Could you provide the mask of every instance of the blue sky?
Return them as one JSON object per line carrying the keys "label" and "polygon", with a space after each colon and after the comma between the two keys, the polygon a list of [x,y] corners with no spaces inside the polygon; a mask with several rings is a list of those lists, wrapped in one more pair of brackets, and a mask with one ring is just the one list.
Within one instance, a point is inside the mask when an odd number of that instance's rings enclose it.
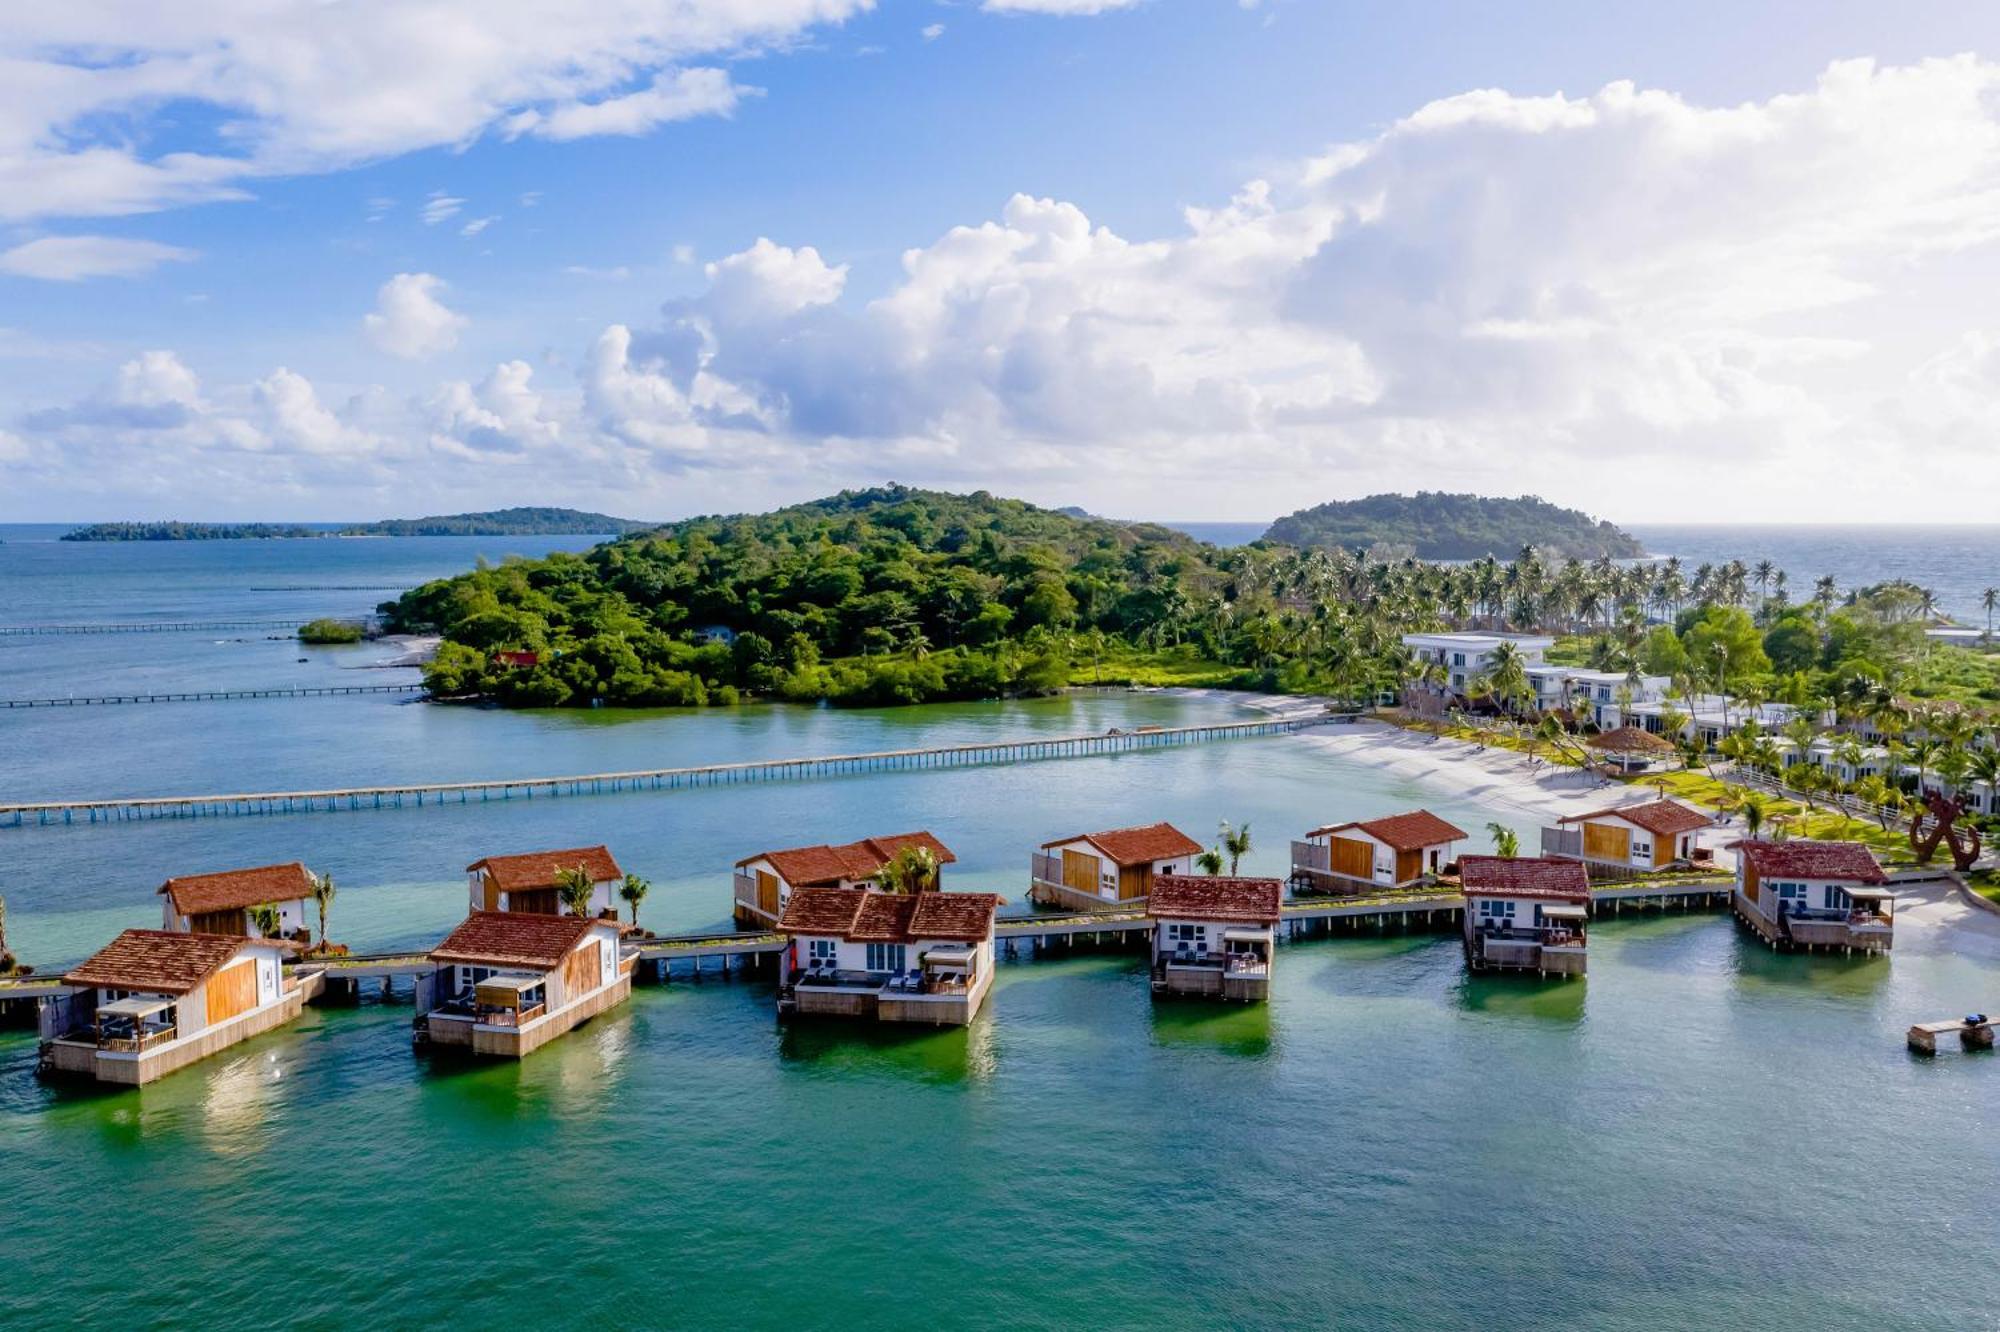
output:
{"label": "blue sky", "polygon": [[[616,0],[597,33],[550,5],[431,0],[437,24],[328,57],[326,38],[383,29],[383,0],[268,8],[221,0],[197,14],[138,19],[110,4],[0,20],[0,55],[19,75],[0,86],[0,517],[332,517],[565,501],[651,516],[757,506],[891,478],[1176,517],[1254,518],[1375,489],[1533,490],[1628,521],[1689,517],[1679,499],[1634,477],[1691,463],[1741,478],[1706,513],[1755,520],[1782,494],[1791,518],[1987,518],[1969,486],[1932,494],[1902,464],[1937,458],[1984,484],[2000,379],[2000,333],[1971,291],[1991,276],[2000,117],[1993,10],[1968,5],[1414,5],[1160,0],[1063,14],[858,0]],[[1845,463],[1887,463],[1883,485],[1858,495]],[[655,78],[688,100],[681,114],[648,110]],[[1026,9],[1090,10],[1088,0],[1010,0]]]}

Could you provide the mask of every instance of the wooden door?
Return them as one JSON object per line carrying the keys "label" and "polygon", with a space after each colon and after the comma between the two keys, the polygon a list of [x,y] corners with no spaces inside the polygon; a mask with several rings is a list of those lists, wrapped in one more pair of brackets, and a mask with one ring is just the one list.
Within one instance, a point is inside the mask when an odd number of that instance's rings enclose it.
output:
{"label": "wooden door", "polygon": [[1630,837],[1626,829],[1609,825],[1585,823],[1583,845],[1585,858],[1622,863],[1629,861],[1630,851]]}
{"label": "wooden door", "polygon": [[490,874],[482,873],[483,897],[483,909],[490,912],[494,912],[500,909],[500,893],[497,883]]}
{"label": "wooden door", "polygon": [[601,983],[601,940],[592,939],[565,957],[563,968],[565,1003],[572,1001]]}
{"label": "wooden door", "polygon": [[1371,843],[1357,839],[1334,837],[1330,839],[1330,867],[1334,873],[1364,880],[1373,880],[1374,848]]}
{"label": "wooden door", "polygon": [[1100,862],[1098,858],[1088,854],[1066,849],[1062,852],[1063,862],[1063,883],[1073,890],[1097,896],[1100,890]]}
{"label": "wooden door", "polygon": [[247,960],[226,968],[209,979],[206,988],[206,1026],[214,1026],[255,1007],[257,992],[255,960]]}
{"label": "wooden door", "polygon": [[775,917],[780,913],[779,879],[774,874],[760,869],[756,874],[756,891],[758,908],[766,914]]}
{"label": "wooden door", "polygon": [[1119,899],[1128,900],[1149,895],[1152,868],[1149,864],[1139,866],[1121,867],[1119,875]]}
{"label": "wooden door", "polygon": [[249,935],[245,910],[239,909],[230,910],[198,914],[190,917],[188,922],[190,931],[197,933],[232,935]]}
{"label": "wooden door", "polygon": [[1396,856],[1395,882],[1399,884],[1409,882],[1419,877],[1422,872],[1422,860],[1423,854],[1419,849],[1410,851],[1399,851]]}

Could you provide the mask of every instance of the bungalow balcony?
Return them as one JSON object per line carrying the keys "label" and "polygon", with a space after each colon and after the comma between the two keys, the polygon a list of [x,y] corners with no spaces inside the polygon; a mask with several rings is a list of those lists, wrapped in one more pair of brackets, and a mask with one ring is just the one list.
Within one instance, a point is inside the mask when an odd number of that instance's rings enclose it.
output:
{"label": "bungalow balcony", "polygon": [[1107,902],[1119,899],[1119,878],[1114,866],[1111,873],[1099,872],[1095,886],[1074,884],[1066,881],[1063,858],[1059,855],[1048,855],[1038,851],[1031,853],[1031,887],[1045,890],[1050,900],[1060,901],[1063,894],[1103,897]]}
{"label": "bungalow balcony", "polygon": [[1581,924],[1538,927],[1493,927],[1476,924],[1467,939],[1468,958],[1475,970],[1524,970],[1546,974],[1581,975],[1587,971],[1587,935]]}
{"label": "bungalow balcony", "polygon": [[1850,910],[1824,910],[1789,913],[1784,917],[1794,943],[1817,947],[1853,948],[1868,951],[1885,951],[1891,948],[1893,940],[1893,918],[1887,914],[1865,909]]}
{"label": "bungalow balcony", "polygon": [[971,1020],[991,983],[991,972],[974,970],[974,950],[934,949],[924,956],[922,968],[901,972],[888,972],[827,968],[809,968],[793,972],[788,985],[780,994],[780,1012],[846,1017],[874,1017],[882,1020],[938,1025],[963,1025]]}
{"label": "bungalow balcony", "polygon": [[1257,1001],[1268,998],[1271,969],[1271,937],[1266,931],[1244,930],[1241,938],[1229,938],[1238,931],[1224,931],[1224,952],[1179,949],[1156,958],[1152,984],[1156,993],[1176,993],[1219,996],[1230,1000]]}

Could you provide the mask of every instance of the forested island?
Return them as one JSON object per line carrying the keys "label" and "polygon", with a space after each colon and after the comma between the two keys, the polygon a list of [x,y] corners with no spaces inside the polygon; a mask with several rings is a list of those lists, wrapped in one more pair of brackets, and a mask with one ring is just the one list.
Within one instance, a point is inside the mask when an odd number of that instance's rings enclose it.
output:
{"label": "forested island", "polygon": [[1421,491],[1414,495],[1380,494],[1356,500],[1328,502],[1278,519],[1265,534],[1265,540],[1298,546],[1354,550],[1386,549],[1423,559],[1471,560],[1489,557],[1506,559],[1531,546],[1547,557],[1582,559],[1639,557],[1646,553],[1638,541],[1612,524],[1531,496],[1508,498]]}
{"label": "forested island", "polygon": [[1767,566],[1556,560],[1531,550],[1505,563],[1489,558],[1458,565],[1369,559],[1350,550],[1304,550],[1268,542],[1224,550],[1161,526],[1078,517],[983,493],[960,495],[890,486],[841,494],[762,515],[696,518],[607,542],[587,552],[508,562],[424,585],[380,607],[387,629],[445,636],[427,677],[434,695],[520,706],[645,706],[727,704],[748,696],[873,705],[1044,694],[1078,683],[1198,684],[1329,695],[1361,702],[1392,695],[1425,669],[1399,641],[1405,632],[1478,627],[1544,631],[1563,638],[1556,656],[1611,670],[1670,675],[1690,693],[1716,689],[1780,700],[1908,696],[2000,701],[2000,657],[1926,642],[1922,629],[1936,609],[1922,590],[1899,584],[1842,593],[1825,577],[1795,601],[1782,571]]}
{"label": "forested island", "polygon": [[223,524],[175,521],[97,523],[65,533],[60,540],[81,542],[178,541],[229,539],[289,539],[374,536],[620,535],[648,529],[652,524],[573,509],[546,507],[515,507],[501,510],[406,519],[389,519],[334,528],[262,523]]}

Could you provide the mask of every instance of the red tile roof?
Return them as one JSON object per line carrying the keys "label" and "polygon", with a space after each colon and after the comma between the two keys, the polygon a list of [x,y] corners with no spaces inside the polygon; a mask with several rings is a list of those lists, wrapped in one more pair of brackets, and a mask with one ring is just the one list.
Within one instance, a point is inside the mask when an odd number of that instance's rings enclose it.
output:
{"label": "red tile roof", "polygon": [[170,878],[157,891],[167,895],[175,911],[183,916],[238,909],[305,898],[311,894],[314,880],[304,865],[296,861],[283,864]]}
{"label": "red tile roof", "polygon": [[1077,841],[1087,841],[1103,853],[1106,859],[1121,867],[1142,865],[1194,855],[1202,850],[1202,845],[1167,822],[1151,824],[1077,835],[1043,843],[1045,849]]}
{"label": "red tile roof", "polygon": [[1468,834],[1426,810],[1421,809],[1373,820],[1357,821],[1315,829],[1308,833],[1309,837],[1333,834],[1350,829],[1358,829],[1399,851],[1412,851],[1465,839]]}
{"label": "red tile roof", "polygon": [[255,942],[242,936],[132,929],[121,933],[112,943],[64,976],[63,983],[81,987],[140,991],[148,993],[184,995],[236,956],[239,951]]}
{"label": "red tile roof", "polygon": [[1588,904],[1591,900],[1587,872],[1581,862],[1551,858],[1506,858],[1491,856],[1466,856],[1460,862],[1463,891],[1468,895],[1554,898]]}
{"label": "red tile roof", "polygon": [[1777,842],[1743,840],[1732,844],[1743,860],[1760,878],[1785,877],[1881,884],[1886,882],[1886,875],[1867,847],[1861,843],[1800,840]]}
{"label": "red tile roof", "polygon": [[1711,817],[1698,810],[1671,800],[1663,799],[1650,802],[1600,810],[1559,819],[1561,825],[1612,817],[1622,819],[1658,836],[1670,836],[1711,826]]}
{"label": "red tile roof", "polygon": [[785,881],[794,888],[827,885],[870,878],[907,845],[926,846],[941,865],[955,862],[956,856],[929,831],[921,831],[870,838],[837,846],[824,844],[758,853],[736,862],[739,867],[760,859],[768,861]]}
{"label": "red tile roof", "polygon": [[477,911],[468,916],[428,957],[434,961],[523,968],[544,971],[554,969],[599,921],[584,917]]}
{"label": "red tile roof", "polygon": [[905,895],[863,890],[814,887],[793,890],[777,928],[787,934],[832,935],[854,942],[908,942],[934,939],[975,942],[990,938],[994,915],[1002,900],[997,894],[929,892]]}
{"label": "red tile roof", "polygon": [[557,887],[556,875],[560,870],[584,867],[595,884],[622,878],[623,872],[604,845],[588,847],[487,857],[467,866],[468,872],[483,871],[504,892],[525,891]]}
{"label": "red tile roof", "polygon": [[1148,915],[1156,917],[1276,924],[1282,913],[1283,885],[1278,879],[1217,876],[1165,875],[1156,878],[1149,898]]}

